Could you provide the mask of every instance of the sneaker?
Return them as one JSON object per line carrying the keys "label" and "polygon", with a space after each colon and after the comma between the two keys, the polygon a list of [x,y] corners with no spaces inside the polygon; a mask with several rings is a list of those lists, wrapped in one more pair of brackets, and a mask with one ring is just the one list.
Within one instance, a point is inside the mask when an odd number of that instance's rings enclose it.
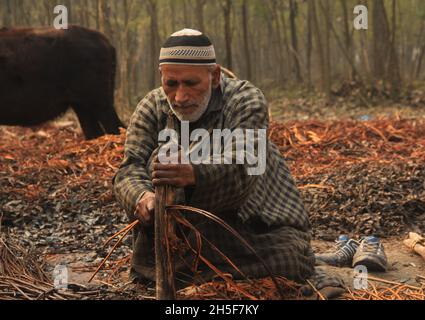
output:
{"label": "sneaker", "polygon": [[322,262],[330,265],[339,267],[350,266],[352,265],[353,258],[359,246],[359,243],[353,239],[349,239],[347,235],[341,235],[336,241],[334,252],[322,254],[315,255],[315,257],[318,262]]}
{"label": "sneaker", "polygon": [[358,249],[353,259],[353,267],[359,265],[363,265],[367,267],[371,271],[377,271],[386,272],[388,265],[387,258],[382,243],[380,243],[379,238],[372,236],[368,236],[362,240]]}

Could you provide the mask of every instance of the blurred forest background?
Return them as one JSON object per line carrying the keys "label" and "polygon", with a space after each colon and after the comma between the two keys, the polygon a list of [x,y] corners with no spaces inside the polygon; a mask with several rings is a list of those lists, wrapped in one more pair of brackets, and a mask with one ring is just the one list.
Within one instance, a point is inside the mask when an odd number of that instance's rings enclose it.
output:
{"label": "blurred forest background", "polygon": [[[304,90],[323,94],[329,100],[355,87],[395,100],[407,89],[414,88],[425,80],[425,0],[196,0],[0,0],[0,27],[52,26],[55,15],[52,11],[57,4],[63,4],[68,8],[69,22],[101,31],[107,36],[115,47],[118,55],[116,98],[118,111],[133,110],[138,100],[151,89],[159,85],[157,61],[161,44],[173,32],[185,27],[196,28],[207,34],[214,43],[219,63],[235,72],[240,78],[249,79],[271,96],[277,96],[285,90]],[[368,30],[355,30],[353,24],[355,16],[353,8],[360,4],[368,7]],[[360,89],[359,98],[366,99],[363,95]]]}

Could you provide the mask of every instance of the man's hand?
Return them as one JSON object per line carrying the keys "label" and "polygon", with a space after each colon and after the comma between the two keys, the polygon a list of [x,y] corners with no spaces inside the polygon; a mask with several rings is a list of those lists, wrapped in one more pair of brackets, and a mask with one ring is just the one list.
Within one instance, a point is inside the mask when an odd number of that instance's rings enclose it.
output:
{"label": "man's hand", "polygon": [[190,164],[183,164],[181,160],[184,155],[180,149],[179,152],[169,157],[168,160],[172,163],[165,163],[163,164],[158,161],[158,158],[155,159],[153,167],[152,178],[152,182],[154,186],[165,185],[171,185],[177,187],[184,187],[192,185],[195,185],[195,176],[193,166]]}
{"label": "man's hand", "polygon": [[137,218],[141,221],[141,223],[145,225],[149,225],[152,224],[153,220],[155,203],[155,194],[151,192],[146,192],[139,201],[136,208],[136,214]]}
{"label": "man's hand", "polygon": [[185,186],[195,185],[195,176],[193,166],[190,164],[168,164],[154,163],[152,175],[152,182],[154,186],[165,185],[170,185],[178,187],[187,187]]}

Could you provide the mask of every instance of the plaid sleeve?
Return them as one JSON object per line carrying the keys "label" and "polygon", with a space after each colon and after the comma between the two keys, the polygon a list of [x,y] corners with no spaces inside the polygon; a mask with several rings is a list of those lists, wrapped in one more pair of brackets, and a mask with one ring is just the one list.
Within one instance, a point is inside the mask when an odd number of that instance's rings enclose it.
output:
{"label": "plaid sleeve", "polygon": [[[238,209],[243,204],[247,197],[258,176],[248,174],[247,170],[248,166],[246,162],[247,152],[245,149],[243,155],[245,160],[243,164],[236,164],[236,153],[232,152],[232,164],[212,164],[212,158],[210,158],[210,164],[193,164],[194,168],[196,183],[190,202],[191,205],[217,213],[225,211]],[[230,99],[224,108],[225,127],[233,131],[236,129],[267,129],[268,121],[268,116],[267,103],[261,91],[248,83],[249,82],[245,82]],[[258,150],[258,135],[254,140],[254,150]],[[236,150],[236,139],[232,140],[232,150]],[[225,156],[223,151],[220,158]]]}
{"label": "plaid sleeve", "polygon": [[133,218],[133,214],[138,201],[141,197],[147,191],[153,192],[154,190],[148,168],[149,160],[153,151],[156,147],[157,141],[157,134],[156,101],[155,94],[151,92],[139,103],[131,118],[127,131],[124,152],[124,159],[112,180],[114,193],[117,199],[126,211],[130,218]]}

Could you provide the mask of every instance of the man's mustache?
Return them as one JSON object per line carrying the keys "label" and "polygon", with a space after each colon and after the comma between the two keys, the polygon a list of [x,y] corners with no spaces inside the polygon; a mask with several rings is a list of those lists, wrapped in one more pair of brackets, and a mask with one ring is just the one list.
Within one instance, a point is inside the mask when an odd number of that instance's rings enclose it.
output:
{"label": "man's mustache", "polygon": [[175,109],[175,107],[180,108],[196,107],[200,106],[199,105],[195,103],[191,103],[181,104],[173,103],[172,105]]}

